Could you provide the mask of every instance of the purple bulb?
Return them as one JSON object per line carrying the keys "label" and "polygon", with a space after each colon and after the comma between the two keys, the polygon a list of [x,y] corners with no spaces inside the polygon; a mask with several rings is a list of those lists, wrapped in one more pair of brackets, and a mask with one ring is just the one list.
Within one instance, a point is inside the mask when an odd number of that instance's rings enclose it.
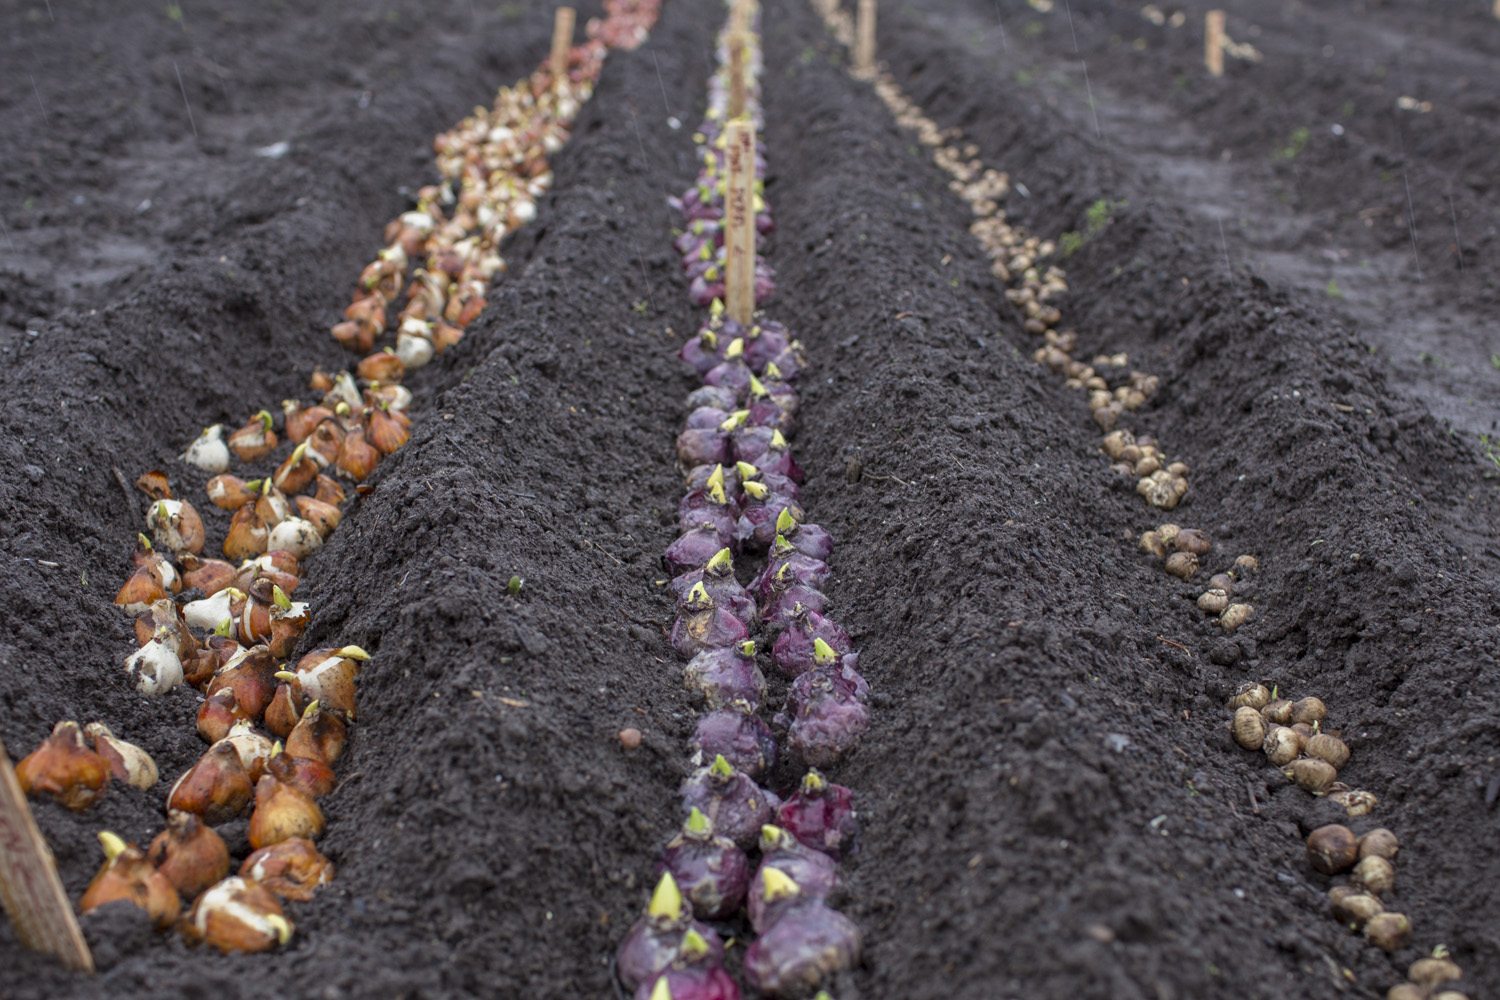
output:
{"label": "purple bulb", "polygon": [[826,562],[793,551],[779,556],[773,556],[762,571],[751,584],[749,591],[762,601],[771,601],[778,592],[794,585],[820,589],[827,581],[830,571]]}
{"label": "purple bulb", "polygon": [[699,407],[711,407],[727,413],[735,408],[737,400],[733,391],[725,387],[704,385],[692,391],[686,399],[686,406],[690,411]]}
{"label": "purple bulb", "polygon": [[667,549],[664,555],[665,563],[674,576],[703,566],[721,549],[725,547],[726,540],[721,533],[720,526],[711,521],[700,523],[680,535]]}
{"label": "purple bulb", "polygon": [[[747,655],[743,645],[707,650],[696,654],[684,668],[684,686],[699,696],[710,709],[720,709],[736,701],[745,703],[752,711],[757,711],[763,702],[766,690],[766,682],[752,652]],[[708,758],[722,750],[715,749]]]}
{"label": "purple bulb", "polygon": [[744,850],[757,844],[761,827],[770,822],[780,801],[773,793],[760,787],[746,774],[735,769],[726,759],[718,757],[713,764],[695,772],[684,781],[681,790],[681,807],[685,815],[695,806],[708,817],[717,833],[728,838]]}
{"label": "purple bulb", "polygon": [[859,931],[852,922],[820,901],[808,900],[785,911],[746,951],[744,965],[746,980],[753,988],[774,996],[792,996],[809,992],[831,973],[850,967],[858,960],[861,944]]}
{"label": "purple bulb", "polygon": [[828,782],[817,770],[811,770],[804,778],[800,788],[777,809],[776,824],[805,846],[822,852],[836,860],[852,852],[858,835],[858,820],[853,805],[853,792],[846,787]]}
{"label": "purple bulb", "polygon": [[796,677],[814,666],[814,641],[822,638],[840,657],[853,651],[852,642],[844,629],[831,619],[804,607],[794,611],[785,628],[775,641],[772,648],[772,660],[787,677]]}
{"label": "purple bulb", "polygon": [[665,846],[656,872],[670,871],[684,897],[691,903],[693,915],[704,920],[723,920],[733,916],[743,903],[750,879],[750,866],[745,853],[729,839],[714,833],[710,821],[701,812],[692,814],[679,833]]}
{"label": "purple bulb", "polygon": [[754,705],[746,700],[739,700],[709,712],[700,719],[690,743],[696,760],[711,761],[720,755],[738,771],[757,779],[774,769],[778,753],[775,735],[765,721],[755,714]]}
{"label": "purple bulb", "polygon": [[701,651],[737,645],[748,637],[748,629],[744,623],[728,611],[711,605],[705,608],[684,610],[676,617],[671,633],[671,644],[682,657],[691,658]]}
{"label": "purple bulb", "polygon": [[696,964],[718,967],[723,963],[723,945],[715,932],[705,924],[693,920],[690,912],[685,906],[680,916],[676,920],[643,914],[629,930],[617,949],[617,971],[621,979],[632,989],[644,982],[652,981],[679,958],[684,936],[690,930],[696,931],[708,945],[708,952]]}
{"label": "purple bulb", "polygon": [[[700,965],[679,969],[669,969],[657,977],[666,979],[671,1000],[741,1000],[741,993],[729,973],[721,967],[707,968]],[[634,992],[635,1000],[652,1000],[657,983],[655,979],[644,983]]]}
{"label": "purple bulb", "polygon": [[740,358],[736,358],[719,363],[704,376],[705,384],[723,387],[735,393],[736,399],[742,398],[748,389],[752,373]]}
{"label": "purple bulb", "polygon": [[679,462],[687,468],[703,464],[720,464],[726,462],[729,456],[729,435],[717,427],[709,428],[688,428],[679,433],[676,440],[676,451]]}
{"label": "purple bulb", "polygon": [[793,585],[776,593],[775,597],[762,608],[762,621],[767,628],[776,629],[788,625],[802,609],[820,613],[824,612],[828,604],[828,599],[821,591],[798,585]]}

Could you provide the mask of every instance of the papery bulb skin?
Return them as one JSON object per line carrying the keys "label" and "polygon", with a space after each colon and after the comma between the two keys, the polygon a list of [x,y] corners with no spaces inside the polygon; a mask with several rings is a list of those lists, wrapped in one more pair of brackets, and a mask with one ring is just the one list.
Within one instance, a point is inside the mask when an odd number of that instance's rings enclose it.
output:
{"label": "papery bulb skin", "polygon": [[740,1000],[741,994],[733,979],[723,967],[706,967],[700,963],[683,968],[669,968],[656,979],[642,984],[634,993],[635,1000]]}
{"label": "papery bulb skin", "polygon": [[691,904],[694,916],[706,920],[729,919],[743,904],[751,873],[745,853],[729,839],[715,834],[711,823],[703,813],[693,809],[680,832],[664,847],[657,871],[670,871],[683,894]]}
{"label": "papery bulb skin", "polygon": [[778,751],[775,736],[770,727],[754,711],[748,702],[737,701],[709,712],[700,718],[689,744],[698,760],[709,762],[721,755],[738,771],[757,779],[771,771],[775,766]]}
{"label": "papery bulb skin", "polygon": [[858,961],[861,945],[861,934],[850,920],[818,901],[809,900],[786,911],[750,946],[745,955],[744,971],[748,984],[764,993],[779,997],[799,995],[812,989],[833,972],[848,968]]}
{"label": "papery bulb skin", "polygon": [[853,807],[853,792],[846,787],[828,782],[817,770],[810,770],[804,778],[798,791],[779,806],[776,812],[776,824],[807,847],[817,850],[837,860],[854,850],[858,833],[857,815]]}
{"label": "papery bulb skin", "polygon": [[167,808],[198,814],[207,824],[216,825],[236,818],[250,802],[255,789],[235,747],[222,740],[213,745],[174,785],[168,797]]}
{"label": "papery bulb skin", "polygon": [[56,798],[67,808],[74,811],[82,811],[94,803],[105,791],[111,776],[111,767],[107,759],[87,746],[81,728],[74,721],[62,721],[55,725],[52,732],[37,749],[16,764],[16,776],[23,792],[28,795],[47,794]]}
{"label": "papery bulb skin", "polygon": [[695,772],[684,781],[680,791],[684,815],[696,807],[708,817],[719,834],[730,839],[744,850],[757,844],[761,827],[770,822],[780,802],[773,793],[758,786],[750,776],[734,768],[726,758],[718,756],[712,764]]}
{"label": "papery bulb skin", "polygon": [[674,577],[690,570],[700,569],[728,542],[712,524],[704,524],[682,533],[667,549],[663,557],[668,569]]}
{"label": "papery bulb skin", "polygon": [[680,432],[676,440],[676,452],[679,462],[685,467],[691,467],[702,464],[716,464],[724,462],[728,457],[729,436],[717,427],[689,428]]}
{"label": "papery bulb skin", "polygon": [[146,855],[151,864],[171,882],[182,898],[192,899],[229,874],[230,858],[227,846],[221,837],[195,814],[172,810],[168,815],[167,827],[151,842]]}
{"label": "papery bulb skin", "polygon": [[746,363],[756,372],[764,372],[767,364],[773,361],[789,347],[791,339],[785,327],[779,322],[768,320],[760,320],[746,339],[745,352]]}
{"label": "papery bulb skin", "polygon": [[756,660],[754,643],[747,641],[734,646],[702,651],[693,657],[684,668],[684,686],[698,695],[709,709],[719,709],[735,702],[742,702],[753,712],[759,709],[765,698],[766,682]]}
{"label": "papery bulb skin", "polygon": [[726,360],[717,365],[704,376],[705,384],[726,388],[735,394],[736,399],[742,398],[748,389],[752,373],[740,358],[734,357]]}
{"label": "papery bulb skin", "polygon": [[839,886],[837,862],[829,856],[803,844],[780,827],[768,826],[763,828],[760,840],[761,860],[747,892],[747,907],[752,927],[762,932],[786,906],[787,898],[775,889],[780,879],[770,873],[772,868],[798,886],[797,900],[815,899],[826,901]]}
{"label": "papery bulb skin", "polygon": [[208,943],[225,953],[263,951],[286,943],[295,931],[275,895],[269,889],[237,876],[230,876],[212,887],[195,902],[183,926],[184,935],[191,941]]}
{"label": "papery bulb skin", "polygon": [[773,556],[752,583],[749,589],[759,602],[770,602],[779,591],[793,585],[799,585],[820,591],[830,576],[830,568],[826,562],[795,552],[780,556]]}
{"label": "papery bulb skin", "polygon": [[839,656],[852,652],[852,643],[846,632],[833,620],[805,607],[799,610],[794,609],[784,629],[774,642],[772,648],[772,661],[786,677],[794,678],[812,668],[815,662],[814,641],[821,639]]}
{"label": "papery bulb skin", "polygon": [[80,911],[86,913],[113,902],[126,901],[146,912],[157,930],[164,930],[176,922],[181,908],[180,898],[176,889],[165,875],[158,871],[137,847],[127,844],[116,835],[107,831],[99,834],[99,840],[105,855],[105,861],[88,886],[80,901]]}
{"label": "papery bulb skin", "polygon": [[731,388],[723,386],[715,386],[705,385],[698,388],[689,394],[686,400],[686,405],[690,411],[702,407],[710,407],[727,413],[733,410],[736,404],[736,396]]}
{"label": "papery bulb skin", "polygon": [[646,911],[632,926],[621,941],[616,953],[616,971],[628,988],[633,989],[653,980],[677,960],[688,936],[699,964],[716,968],[723,963],[723,943],[709,927],[694,920],[691,908],[683,898],[673,876],[667,871],[659,880]]}
{"label": "papery bulb skin", "polygon": [[747,639],[748,629],[744,623],[726,610],[716,606],[701,581],[678,601],[679,611],[671,632],[671,641],[674,649],[685,658],[690,658],[705,650],[735,645]]}
{"label": "papery bulb skin", "polygon": [[747,551],[761,552],[769,548],[777,536],[777,523],[784,510],[790,517],[800,520],[805,515],[799,502],[792,497],[767,491],[763,498],[750,497],[750,501],[744,505],[737,526],[736,534],[742,545]]}
{"label": "papery bulb skin", "polygon": [[825,593],[815,589],[799,585],[793,585],[776,593],[772,600],[762,606],[762,620],[767,629],[779,629],[789,625],[802,610],[823,614],[829,604]]}
{"label": "papery bulb skin", "polygon": [[334,875],[334,866],[308,838],[293,837],[256,850],[246,858],[239,871],[240,876],[263,886],[281,898],[299,901],[310,900],[319,887],[330,882]]}
{"label": "papery bulb skin", "polygon": [[[711,406],[701,406],[694,409],[690,412],[684,422],[684,427],[689,430],[718,429],[730,416],[733,409],[732,405],[728,409]],[[697,463],[701,464],[719,464],[717,463]]]}
{"label": "papery bulb skin", "polygon": [[725,547],[717,552],[701,569],[692,570],[674,577],[671,588],[679,598],[683,598],[697,585],[701,583],[716,607],[724,609],[742,621],[748,628],[752,628],[758,623],[759,613],[756,601],[735,577],[729,548]]}
{"label": "papery bulb skin", "polygon": [[869,711],[859,700],[828,691],[811,698],[792,721],[788,732],[788,747],[810,766],[829,767],[848,754],[857,746],[869,724]]}

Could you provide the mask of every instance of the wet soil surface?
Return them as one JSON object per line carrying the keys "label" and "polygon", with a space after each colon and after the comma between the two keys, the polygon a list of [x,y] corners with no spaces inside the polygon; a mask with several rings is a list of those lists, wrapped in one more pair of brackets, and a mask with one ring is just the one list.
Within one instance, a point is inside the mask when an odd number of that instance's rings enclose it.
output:
{"label": "wet soil surface", "polygon": [[[1469,440],[1451,434],[1418,388],[1392,375],[1332,307],[1237,253],[1226,269],[1216,231],[1183,209],[1142,144],[1099,143],[1088,123],[1049,107],[1004,58],[957,60],[980,34],[922,3],[882,13],[881,53],[911,95],[1027,188],[1006,207],[1041,235],[1077,230],[1099,197],[1122,203],[1065,265],[1073,291],[1063,304],[1088,353],[1125,350],[1165,388],[1135,419],[1193,467],[1193,491],[1172,517],[1215,536],[1212,570],[1253,551],[1258,620],[1229,639],[1192,606],[1196,592],[1137,552],[1133,538],[1156,521],[1128,483],[1112,480],[1082,399],[1045,373],[968,230],[966,210],[799,0],[765,3],[765,99],[780,292],[771,313],[801,333],[811,360],[797,442],[809,507],[838,539],[832,595],[876,691],[868,742],[832,776],[857,790],[865,831],[841,905],[866,931],[866,961],[836,986],[839,998],[1379,996],[1420,949],[1446,942],[1481,997],[1500,990],[1500,942],[1487,915],[1500,874],[1493,792],[1500,780],[1498,501]],[[295,913],[299,935],[284,953],[228,960],[145,934],[125,913],[84,921],[104,971],[85,985],[0,936],[7,996],[153,995],[168,987],[231,995],[610,996],[608,955],[644,900],[652,855],[669,833],[693,715],[663,633],[671,614],[660,565],[680,487],[671,446],[689,380],[671,357],[693,320],[671,252],[666,198],[695,173],[686,124],[700,117],[718,8],[669,2],[647,48],[611,56],[534,224],[504,251],[511,268],[459,348],[414,380],[419,402],[412,444],[382,466],[298,591],[316,610],[304,647],[355,641],[376,654],[362,680],[359,727],[326,810],[338,879]],[[114,477],[170,461],[199,427],[296,392],[310,365],[338,359],[324,330],[406,186],[426,181],[429,138],[544,52],[549,10],[486,11],[483,46],[456,14],[438,15],[443,59],[420,60],[419,5],[406,4],[390,32],[357,33],[383,13],[328,14],[326,56],[277,73],[250,52],[219,54],[240,75],[266,76],[270,109],[233,140],[248,146],[291,132],[291,154],[186,169],[170,222],[115,223],[154,258],[145,270],[79,291],[69,273],[91,252],[35,223],[25,239],[60,240],[68,265],[53,277],[3,276],[5,302],[26,301],[4,344],[0,490],[10,571],[0,584],[0,734],[19,756],[59,718],[104,719],[175,775],[199,752],[190,693],[150,703],[131,693],[119,668],[128,629],[111,605],[143,507]],[[1226,736],[1223,698],[1247,677],[1323,698],[1355,751],[1344,778],[1381,796],[1374,818],[1403,838],[1396,904],[1416,925],[1414,946],[1389,959],[1332,921],[1297,830],[1326,812]],[[90,814],[35,807],[74,897],[92,875],[100,826],[140,839],[156,827],[161,794],[115,791]],[[388,89],[351,119],[361,58],[389,61]],[[145,183],[151,169],[128,160],[78,181],[114,191]],[[306,27],[267,18],[265,49],[296,50]],[[74,84],[37,72],[39,94],[60,116]],[[1486,219],[1488,194],[1469,186],[1459,209]],[[125,39],[142,15],[97,13]],[[174,224],[206,235],[200,247],[163,236]],[[211,13],[185,11],[204,50]],[[619,749],[622,726],[645,732],[639,751]]]}

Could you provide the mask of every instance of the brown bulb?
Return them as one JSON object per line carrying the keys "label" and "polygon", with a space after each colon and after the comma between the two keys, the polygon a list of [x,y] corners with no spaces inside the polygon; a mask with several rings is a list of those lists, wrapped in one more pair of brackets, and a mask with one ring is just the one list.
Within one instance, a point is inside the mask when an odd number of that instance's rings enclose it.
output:
{"label": "brown bulb", "polygon": [[1359,839],[1348,827],[1337,824],[1329,824],[1314,830],[1309,836],[1306,843],[1309,862],[1315,870],[1326,875],[1338,874],[1354,867],[1358,858]]}
{"label": "brown bulb", "polygon": [[1411,927],[1409,919],[1403,914],[1392,912],[1384,912],[1373,915],[1364,925],[1365,936],[1371,943],[1388,952],[1394,952],[1405,946],[1411,936]]}
{"label": "brown bulb", "polygon": [[247,857],[240,870],[240,876],[263,886],[282,898],[300,901],[310,900],[318,887],[331,881],[334,874],[334,865],[319,852],[311,840],[300,837],[293,837],[257,850]]}
{"label": "brown bulb", "polygon": [[1285,767],[1284,773],[1301,788],[1313,794],[1320,794],[1326,791],[1337,778],[1337,772],[1333,767],[1324,761],[1303,758],[1293,761]]}
{"label": "brown bulb", "polygon": [[1383,858],[1388,861],[1394,862],[1399,851],[1399,843],[1395,834],[1387,828],[1377,828],[1368,832],[1361,837],[1359,847],[1359,854],[1361,858],[1373,856]]}
{"label": "brown bulb", "polygon": [[228,875],[230,867],[229,852],[222,838],[195,814],[172,810],[168,815],[167,827],[152,842],[147,853],[148,860],[170,881],[181,896],[191,899]]}
{"label": "brown bulb", "polygon": [[1394,890],[1396,878],[1395,866],[1385,858],[1373,855],[1369,855],[1359,860],[1354,868],[1353,880],[1356,885],[1377,896],[1385,896]]}
{"label": "brown bulb", "polygon": [[212,826],[237,818],[255,794],[250,778],[235,747],[227,742],[221,741],[214,744],[175,784],[168,798],[168,808],[197,814]]}
{"label": "brown bulb", "polygon": [[1262,711],[1267,721],[1281,725],[1290,725],[1293,720],[1293,703],[1286,699],[1276,699],[1266,704]]}
{"label": "brown bulb", "polygon": [[89,807],[103,794],[111,775],[110,763],[103,757],[86,746],[82,731],[76,722],[64,721],[56,724],[52,732],[39,747],[16,765],[16,775],[23,792],[29,795],[41,793],[52,795],[70,810],[80,811]]}
{"label": "brown bulb", "polygon": [[248,838],[252,847],[258,849],[295,837],[315,839],[321,836],[324,828],[324,816],[313,798],[301,790],[281,782],[272,775],[263,775],[255,788],[255,807],[249,824]]}
{"label": "brown bulb", "polygon": [[113,833],[101,832],[99,838],[106,860],[89,885],[80,901],[80,910],[86,913],[113,902],[126,901],[146,912],[157,929],[169,928],[177,919],[181,905],[178,893],[166,876],[156,870],[139,849],[126,843]]}
{"label": "brown bulb", "polygon": [[1306,697],[1296,702],[1293,707],[1292,717],[1294,722],[1300,722],[1310,724],[1323,721],[1326,717],[1327,712],[1326,707],[1322,701],[1315,697]]}
{"label": "brown bulb", "polygon": [[1428,956],[1413,962],[1408,971],[1408,977],[1412,983],[1422,986],[1431,987],[1462,979],[1462,970],[1455,962],[1445,957]]}
{"label": "brown bulb", "polygon": [[1312,736],[1307,742],[1305,752],[1311,757],[1323,760],[1340,770],[1347,764],[1350,754],[1348,746],[1337,736],[1320,732]]}
{"label": "brown bulb", "polygon": [[1231,725],[1233,736],[1237,744],[1247,750],[1261,749],[1266,739],[1267,727],[1258,710],[1247,705],[1236,709]]}
{"label": "brown bulb", "polygon": [[1357,928],[1363,927],[1371,917],[1383,912],[1384,908],[1379,899],[1367,893],[1361,892],[1349,886],[1337,886],[1329,891],[1329,896],[1336,918]]}
{"label": "brown bulb", "polygon": [[1243,707],[1249,707],[1258,711],[1270,703],[1270,692],[1264,685],[1257,682],[1248,682],[1241,685],[1229,701],[1229,707],[1236,709]]}
{"label": "brown bulb", "polygon": [[1262,748],[1271,764],[1275,766],[1285,766],[1295,761],[1302,751],[1302,741],[1301,736],[1289,727],[1272,724],[1267,731]]}

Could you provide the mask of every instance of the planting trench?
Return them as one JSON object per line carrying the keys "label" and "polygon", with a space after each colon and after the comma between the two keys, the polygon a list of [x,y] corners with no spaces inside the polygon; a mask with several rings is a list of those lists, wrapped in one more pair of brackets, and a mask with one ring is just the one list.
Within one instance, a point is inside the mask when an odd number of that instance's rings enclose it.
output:
{"label": "planting trench", "polygon": [[[866,962],[834,985],[837,997],[1377,995],[1398,978],[1393,963],[1328,918],[1321,884],[1306,869],[1297,822],[1322,810],[1226,736],[1223,699],[1245,678],[1323,697],[1355,749],[1350,778],[1382,795],[1377,817],[1403,837],[1399,902],[1418,928],[1412,950],[1445,941],[1466,968],[1470,996],[1495,992],[1500,950],[1485,910],[1500,872],[1486,796],[1497,780],[1495,563],[1494,492],[1418,402],[1401,395],[1322,308],[1217,266],[1213,243],[1183,221],[1128,156],[1035,109],[998,74],[944,58],[954,41],[902,14],[883,15],[881,49],[901,84],[942,124],[958,123],[1032,198],[1007,202],[1035,232],[1056,237],[1106,190],[1129,203],[1067,266],[1072,291],[1062,305],[1088,351],[1127,350],[1166,384],[1143,418],[1193,469],[1193,493],[1172,518],[1208,529],[1224,552],[1256,552],[1258,621],[1227,638],[1133,542],[1157,517],[1109,473],[1081,398],[1029,359],[1033,348],[968,231],[967,209],[865,85],[851,81],[812,11],[791,0],[764,6],[767,197],[776,208],[777,315],[800,334],[812,363],[799,417],[806,504],[840,541],[831,596],[876,682],[866,743],[831,776],[855,789],[865,836],[838,904],[865,932]],[[687,128],[700,117],[719,9],[668,3],[647,48],[611,55],[536,222],[505,248],[512,269],[455,353],[419,376],[420,411],[412,443],[382,467],[297,594],[318,610],[304,647],[355,641],[377,654],[362,682],[360,724],[327,809],[338,879],[298,911],[298,936],[288,951],[236,961],[160,943],[126,914],[84,922],[105,972],[84,988],[0,934],[0,954],[25,977],[12,996],[146,994],[174,982],[244,996],[279,981],[330,995],[609,995],[608,955],[646,897],[646,859],[670,829],[694,715],[663,632],[673,613],[657,555],[674,534],[672,433],[691,382],[672,356],[696,322],[667,241],[666,197],[696,169]],[[496,81],[461,60],[438,112],[414,104],[388,142],[413,155],[329,185],[319,227],[271,196],[272,232],[223,230],[228,249],[272,264],[229,288],[201,263],[141,277],[130,300],[97,316],[63,314],[6,370],[8,450],[0,454],[14,560],[0,678],[8,746],[21,753],[61,717],[104,718],[175,774],[200,751],[182,724],[189,693],[167,706],[136,697],[116,664],[128,627],[109,604],[139,515],[108,469],[167,463],[205,418],[204,398],[239,416],[247,376],[210,365],[240,332],[256,400],[297,391],[307,361],[335,356],[323,330],[404,185],[426,177],[425,142]],[[102,824],[139,837],[159,821],[156,799],[117,790],[82,816],[40,801],[35,808],[75,899],[98,860],[91,836]],[[498,79],[518,77],[540,54],[546,17],[527,15],[531,36]],[[646,734],[641,750],[621,752],[615,732],[631,724]],[[223,346],[198,358],[185,328]]]}

